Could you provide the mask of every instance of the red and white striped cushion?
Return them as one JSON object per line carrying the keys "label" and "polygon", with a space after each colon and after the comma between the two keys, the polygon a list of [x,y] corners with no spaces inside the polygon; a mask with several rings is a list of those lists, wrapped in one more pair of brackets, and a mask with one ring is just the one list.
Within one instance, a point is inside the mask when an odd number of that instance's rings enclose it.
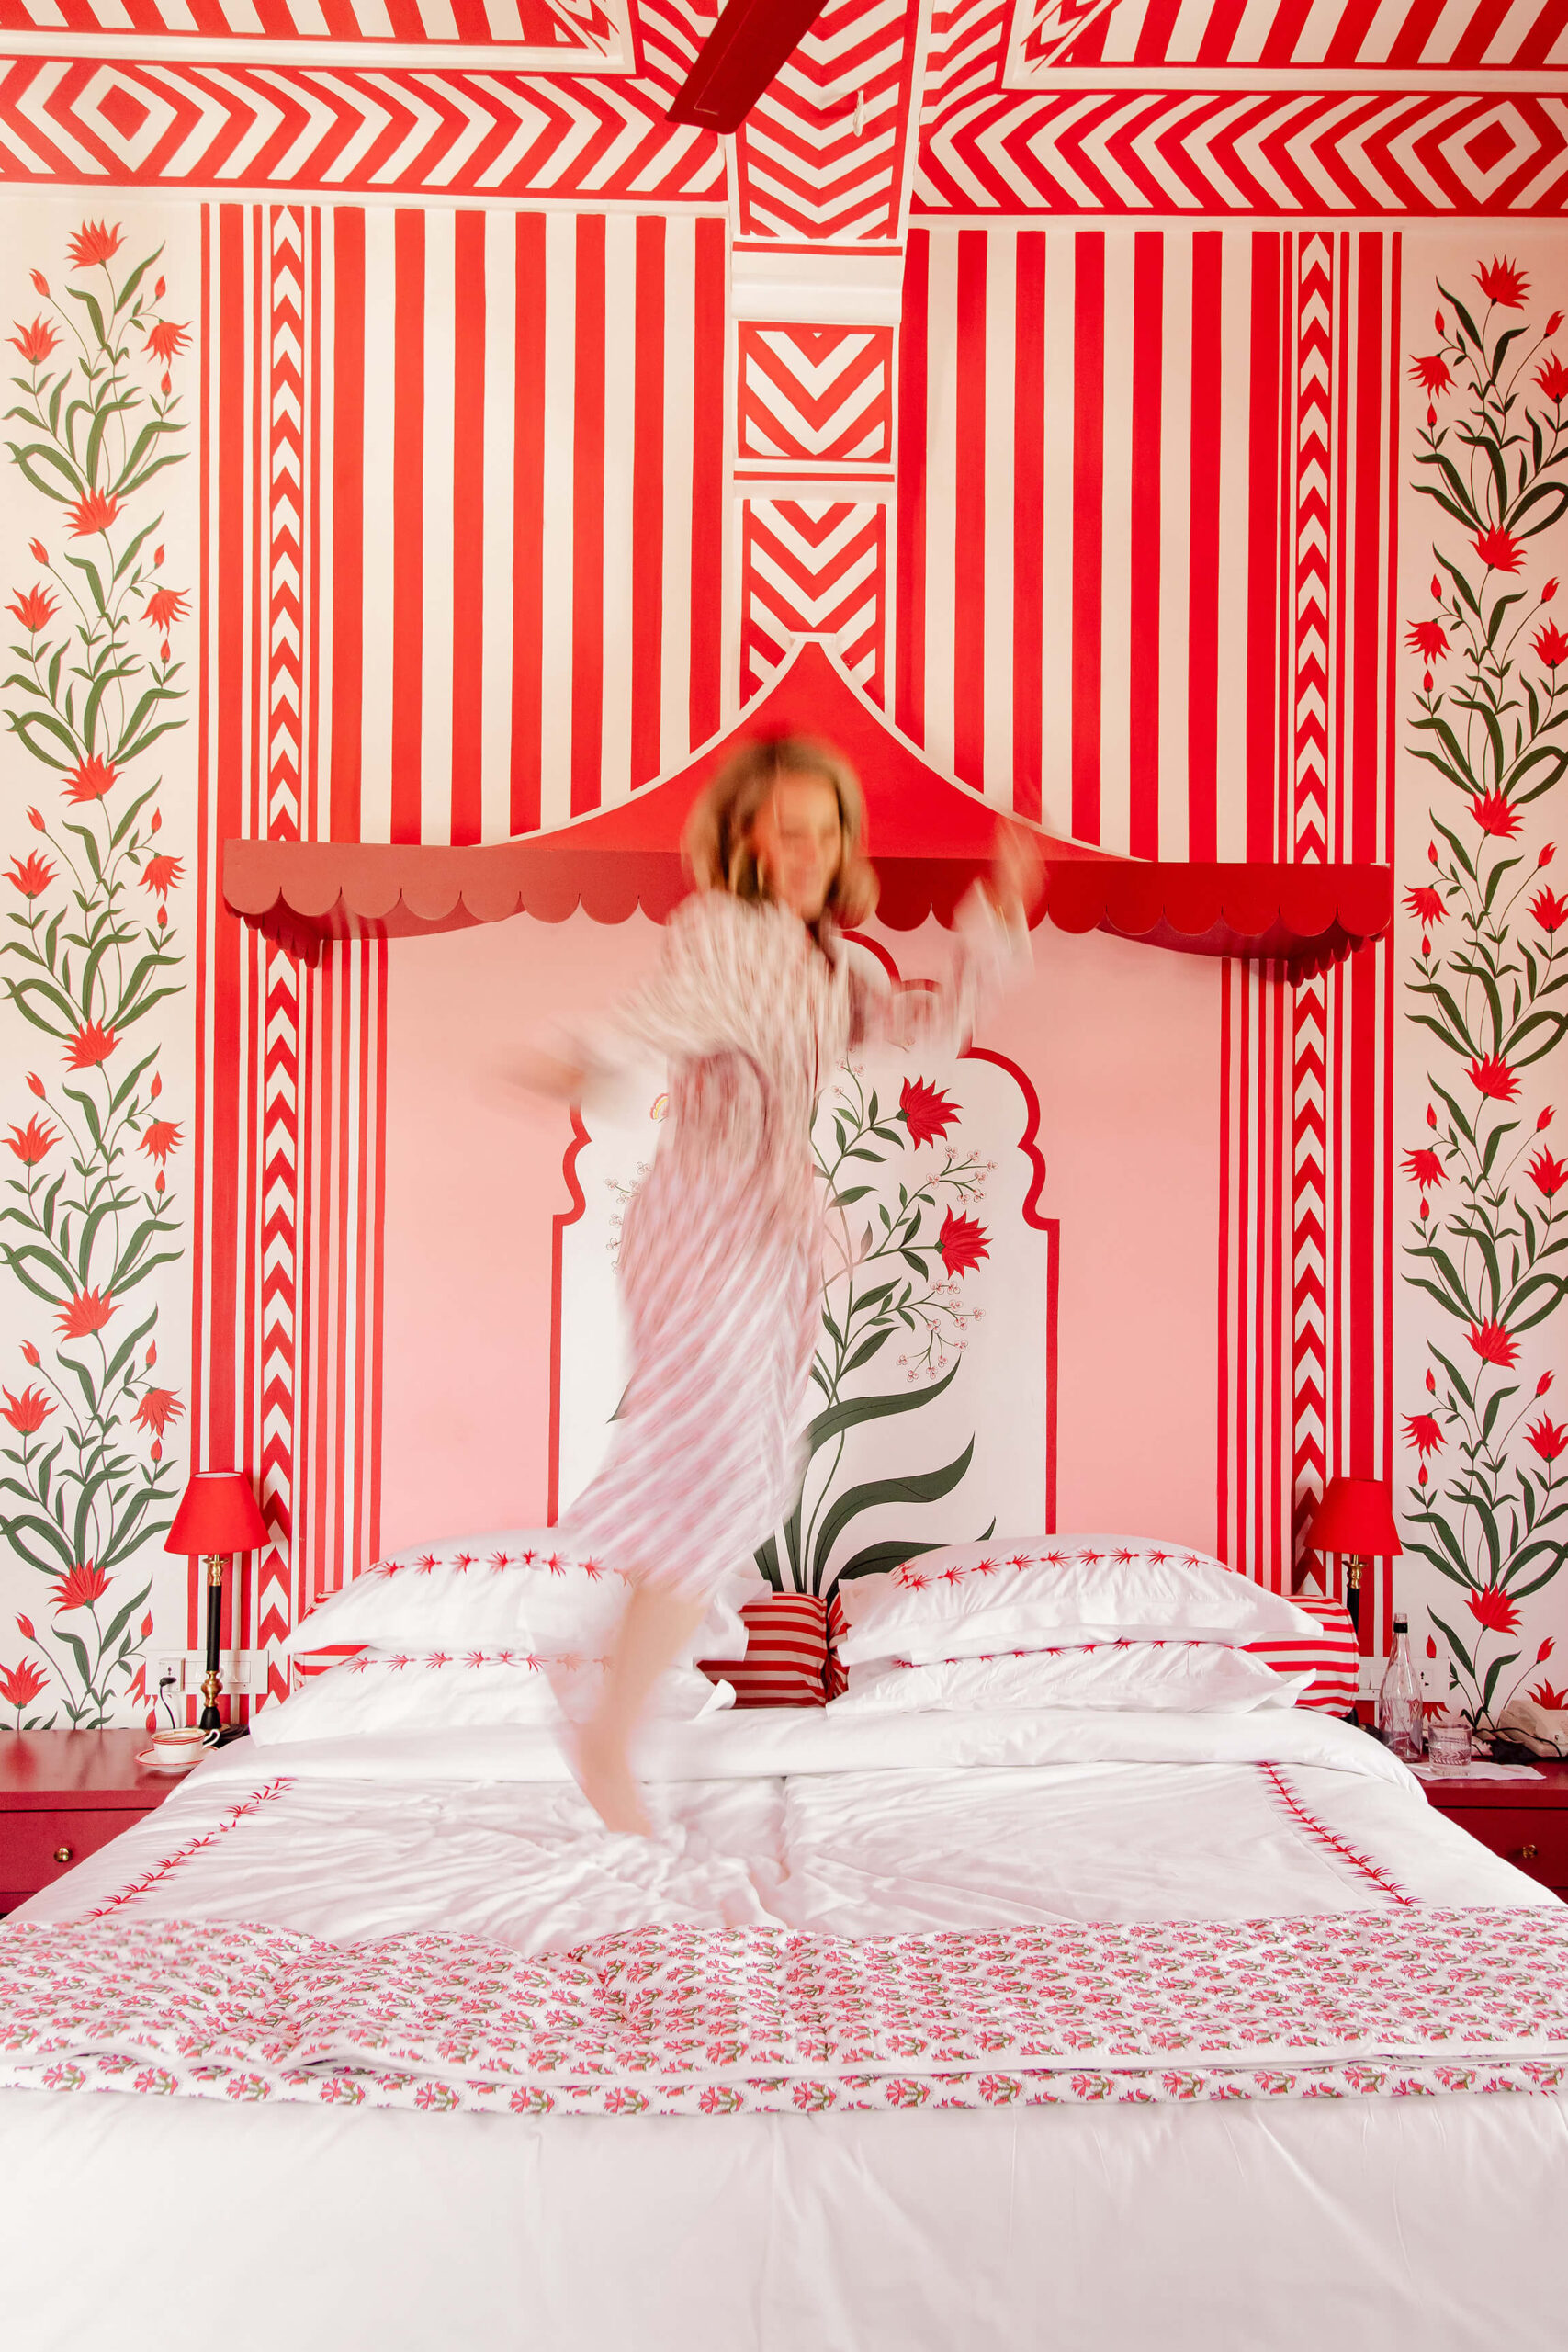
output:
{"label": "red and white striped cushion", "polygon": [[826,1603],[818,1596],[774,1592],[741,1607],[740,1615],[747,1631],[747,1651],[741,1660],[709,1659],[697,1662],[711,1679],[730,1682],[738,1708],[821,1706],[827,1702],[829,1654]]}
{"label": "red and white striped cushion", "polygon": [[1298,1607],[1316,1619],[1323,1629],[1320,1637],[1264,1640],[1247,1645],[1247,1649],[1282,1674],[1312,1669],[1314,1680],[1296,1700],[1297,1708],[1344,1715],[1355,1707],[1359,1690],[1359,1652],[1356,1632],[1343,1600],[1302,1593],[1293,1597]]}

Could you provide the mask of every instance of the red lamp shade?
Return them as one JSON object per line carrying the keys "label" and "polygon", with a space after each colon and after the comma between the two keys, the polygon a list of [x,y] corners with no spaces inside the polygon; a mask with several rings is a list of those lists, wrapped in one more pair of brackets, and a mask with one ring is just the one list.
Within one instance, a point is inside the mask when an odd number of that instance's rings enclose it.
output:
{"label": "red lamp shade", "polygon": [[164,1547],[171,1553],[204,1556],[251,1552],[267,1541],[267,1532],[247,1476],[243,1472],[227,1470],[195,1473],[190,1478]]}
{"label": "red lamp shade", "polygon": [[1394,1520],[1388,1481],[1337,1476],[1329,1480],[1304,1534],[1307,1547],[1317,1552],[1382,1558],[1400,1555],[1403,1550]]}

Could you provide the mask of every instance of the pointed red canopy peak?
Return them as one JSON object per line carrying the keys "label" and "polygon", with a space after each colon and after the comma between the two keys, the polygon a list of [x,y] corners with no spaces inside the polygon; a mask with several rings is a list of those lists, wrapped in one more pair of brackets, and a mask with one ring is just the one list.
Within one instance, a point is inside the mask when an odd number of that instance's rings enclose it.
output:
{"label": "pointed red canopy peak", "polygon": [[[223,889],[231,910],[310,962],[324,941],[359,935],[410,936],[505,919],[522,911],[555,922],[580,907],[597,922],[623,922],[637,908],[661,922],[689,888],[679,848],[691,805],[739,741],[755,735],[813,734],[836,746],[858,771],[866,797],[868,846],[882,883],[878,916],[895,929],[912,929],[932,914],[948,923],[965,888],[991,859],[998,811],[931,766],[818,642],[807,640],[746,711],[677,771],[621,804],[547,832],[476,847],[230,840],[224,846]],[[1322,967],[1385,930],[1392,914],[1392,876],[1387,867],[1252,864],[1198,865],[1129,860],[1034,829],[1048,867],[1050,919],[1068,933],[1096,928],[1190,953],[1264,956],[1296,974]]]}

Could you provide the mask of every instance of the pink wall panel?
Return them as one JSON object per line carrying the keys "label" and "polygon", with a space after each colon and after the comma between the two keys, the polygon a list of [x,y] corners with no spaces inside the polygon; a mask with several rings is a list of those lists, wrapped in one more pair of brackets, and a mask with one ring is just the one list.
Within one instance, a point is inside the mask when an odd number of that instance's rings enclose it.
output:
{"label": "pink wall panel", "polygon": [[[438,1534],[544,1522],[547,1509],[552,1219],[570,1204],[561,1165],[571,1130],[564,1114],[535,1105],[506,1080],[509,1058],[539,1025],[608,1000],[649,967],[658,933],[643,918],[604,928],[578,916],[557,927],[525,920],[392,947],[389,954],[385,1266],[380,1525],[384,1549]],[[1219,1216],[1218,972],[1200,958],[1176,958],[1151,996],[1146,949],[1097,936],[1078,941],[1048,930],[1037,935],[1035,978],[987,1018],[978,1039],[1015,1058],[1038,1091],[1046,1178],[1038,1211],[1061,1220],[1057,1476],[1059,1525],[1165,1533],[1211,1548],[1215,1541],[1216,1340],[1213,1297]],[[944,970],[949,937],[931,925],[915,933],[883,934],[906,976]]]}

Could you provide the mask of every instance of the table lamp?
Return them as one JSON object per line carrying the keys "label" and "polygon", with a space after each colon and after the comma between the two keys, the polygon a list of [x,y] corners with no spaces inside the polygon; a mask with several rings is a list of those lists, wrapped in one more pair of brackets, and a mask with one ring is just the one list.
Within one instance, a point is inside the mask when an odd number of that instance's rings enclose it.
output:
{"label": "table lamp", "polygon": [[1345,1563],[1346,1604],[1353,1623],[1359,1624],[1359,1600],[1362,1571],[1369,1560],[1399,1555],[1403,1549],[1394,1521],[1389,1481],[1337,1476],[1329,1479],[1305,1530],[1304,1542],[1309,1550],[1342,1555]]}
{"label": "table lamp", "polygon": [[247,1476],[234,1469],[192,1473],[164,1544],[166,1551],[204,1558],[207,1571],[206,1672],[201,1685],[204,1705],[199,1719],[200,1729],[222,1731],[217,1702],[220,1685],[219,1667],[222,1588],[229,1555],[252,1551],[268,1541],[267,1532]]}

